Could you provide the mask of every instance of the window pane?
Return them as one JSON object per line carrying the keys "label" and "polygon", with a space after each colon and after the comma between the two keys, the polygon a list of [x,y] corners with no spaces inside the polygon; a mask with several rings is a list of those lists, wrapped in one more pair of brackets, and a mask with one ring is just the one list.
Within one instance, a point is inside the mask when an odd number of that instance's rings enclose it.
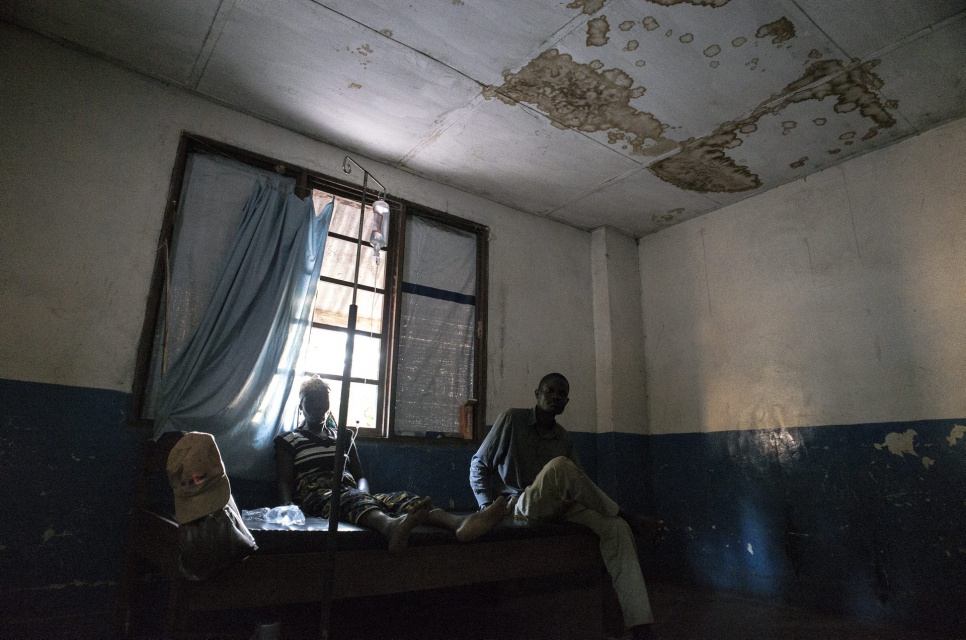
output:
{"label": "window pane", "polygon": [[[313,321],[317,323],[341,327],[347,327],[349,309],[352,298],[352,286],[335,285],[327,282],[320,282],[316,300],[316,304]],[[357,331],[361,331],[381,334],[382,330],[383,294],[374,293],[362,290],[357,290]]]}
{"label": "window pane", "polygon": [[[348,426],[374,430],[376,426],[376,410],[378,394],[378,388],[375,384],[355,383],[350,384],[349,410],[346,421]],[[339,416],[341,400],[341,380],[326,380],[330,387],[330,400],[331,412],[337,421]]]}
{"label": "window pane", "polygon": [[[351,242],[337,238],[331,237],[327,240],[321,275],[351,283],[354,279],[357,243]],[[372,247],[364,244],[361,248],[359,276],[359,284],[365,285],[380,289],[384,288],[385,280],[385,258],[384,251],[379,266],[375,265],[372,258],[373,254]]]}
{"label": "window pane", "polygon": [[476,324],[477,235],[414,216],[407,220],[404,271],[402,289],[394,418],[395,434],[423,436],[428,430],[459,437],[459,407],[471,399],[474,387],[475,328]]}
{"label": "window pane", "polygon": [[[342,377],[348,333],[332,330],[312,328],[308,348],[305,355],[304,368],[307,374],[336,375]],[[355,338],[351,376],[375,381],[379,379],[379,370],[381,346],[381,339],[357,334]]]}

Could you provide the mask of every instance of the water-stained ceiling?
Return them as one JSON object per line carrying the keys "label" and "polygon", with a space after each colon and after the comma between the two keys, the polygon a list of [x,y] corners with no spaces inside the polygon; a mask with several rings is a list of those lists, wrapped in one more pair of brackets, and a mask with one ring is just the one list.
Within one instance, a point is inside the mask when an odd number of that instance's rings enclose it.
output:
{"label": "water-stained ceiling", "polygon": [[312,137],[512,207],[586,229],[607,225],[634,236],[649,234],[966,114],[966,0],[11,0],[0,6],[1,18]]}

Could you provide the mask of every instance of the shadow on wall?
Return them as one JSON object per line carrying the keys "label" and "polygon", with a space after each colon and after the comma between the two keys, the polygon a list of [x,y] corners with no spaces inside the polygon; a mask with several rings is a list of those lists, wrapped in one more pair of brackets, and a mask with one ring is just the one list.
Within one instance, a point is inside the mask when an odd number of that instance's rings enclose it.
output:
{"label": "shadow on wall", "polygon": [[945,420],[890,424],[811,427],[795,429],[653,436],[650,443],[658,513],[667,520],[671,534],[657,548],[653,567],[666,581],[684,581],[802,607],[952,633],[966,627],[966,594],[962,590],[962,576],[966,574],[966,515],[961,488],[966,480],[966,444],[962,439],[964,421]]}

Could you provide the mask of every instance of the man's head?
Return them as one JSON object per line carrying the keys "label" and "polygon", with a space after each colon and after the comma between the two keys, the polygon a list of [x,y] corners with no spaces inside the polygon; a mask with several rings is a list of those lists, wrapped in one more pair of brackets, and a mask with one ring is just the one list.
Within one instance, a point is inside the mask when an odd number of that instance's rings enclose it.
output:
{"label": "man's head", "polygon": [[548,413],[554,416],[561,415],[569,402],[569,384],[566,378],[560,373],[550,373],[541,379],[535,392],[535,396],[537,401],[536,408],[540,411]]}
{"label": "man's head", "polygon": [[326,382],[320,377],[316,375],[303,382],[300,387],[300,407],[307,424],[321,424],[330,408],[330,389]]}

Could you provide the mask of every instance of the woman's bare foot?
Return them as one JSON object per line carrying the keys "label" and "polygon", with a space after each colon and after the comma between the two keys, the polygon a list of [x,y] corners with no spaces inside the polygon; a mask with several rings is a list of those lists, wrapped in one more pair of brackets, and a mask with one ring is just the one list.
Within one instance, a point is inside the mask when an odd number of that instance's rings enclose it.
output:
{"label": "woman's bare foot", "polygon": [[400,516],[391,519],[386,535],[390,552],[395,552],[407,547],[409,536],[413,528],[425,522],[432,507],[432,500],[429,496],[416,503],[410,511]]}
{"label": "woman's bare foot", "polygon": [[456,530],[456,536],[459,542],[468,542],[476,539],[488,532],[506,517],[507,503],[505,496],[500,496],[493,503],[483,510],[467,516]]}

